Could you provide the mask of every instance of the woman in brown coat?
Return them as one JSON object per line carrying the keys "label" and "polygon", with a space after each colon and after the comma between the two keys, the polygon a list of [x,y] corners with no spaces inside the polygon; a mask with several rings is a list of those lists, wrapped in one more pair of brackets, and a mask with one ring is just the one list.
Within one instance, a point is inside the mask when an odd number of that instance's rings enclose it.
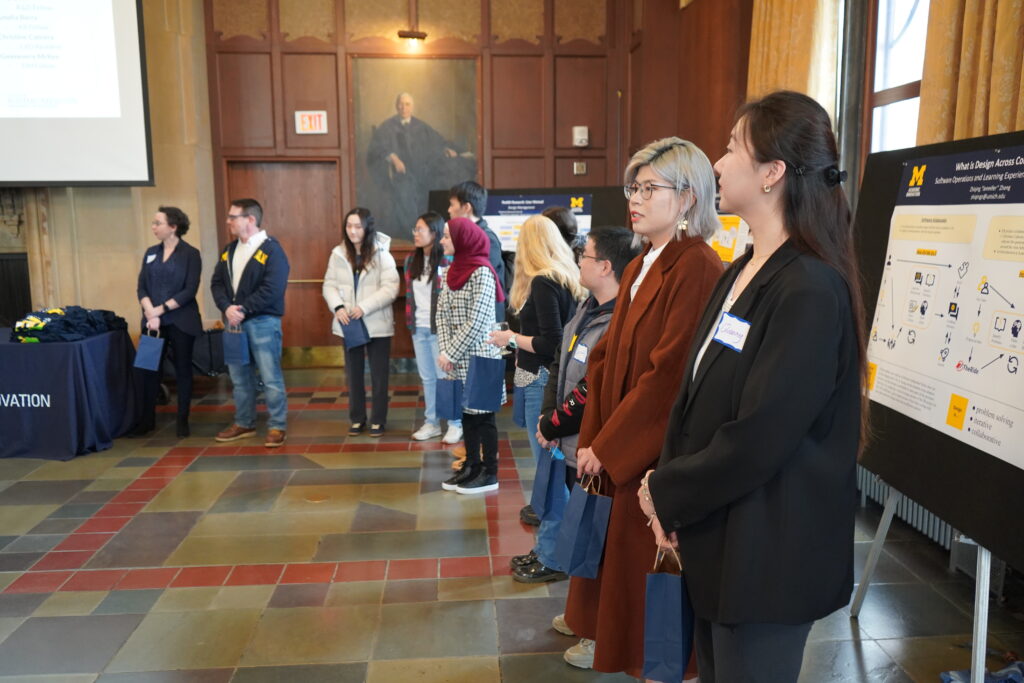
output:
{"label": "woman in brown coat", "polygon": [[640,676],[643,664],[643,632],[645,577],[656,551],[636,496],[642,475],[659,459],[672,398],[678,392],[688,351],[705,304],[723,269],[720,259],[705,241],[719,225],[714,208],[715,185],[711,164],[703,152],[693,144],[674,137],[653,142],[633,156],[625,172],[625,187],[633,230],[648,242],[644,252],[625,269],[610,330],[592,353],[588,375],[590,386],[577,455],[580,473],[601,474],[604,493],[613,497],[603,564],[596,579],[572,578],[564,620],[569,628],[584,639],[565,653],[566,662],[582,668]]}

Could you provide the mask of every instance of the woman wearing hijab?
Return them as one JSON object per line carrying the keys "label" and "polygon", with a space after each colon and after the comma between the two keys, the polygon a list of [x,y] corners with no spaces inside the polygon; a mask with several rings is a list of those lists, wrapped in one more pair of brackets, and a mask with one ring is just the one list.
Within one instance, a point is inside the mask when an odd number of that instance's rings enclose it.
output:
{"label": "woman wearing hijab", "polygon": [[[466,381],[472,355],[500,360],[501,350],[488,343],[488,336],[495,323],[495,302],[503,302],[505,297],[489,258],[489,240],[483,230],[470,219],[453,217],[446,225],[441,243],[445,254],[452,258],[452,264],[446,269],[438,302],[437,330],[439,350],[438,365],[448,378]],[[467,456],[460,469],[442,484],[443,489],[465,494],[478,493],[497,490],[498,439],[494,413],[470,408],[464,402],[462,420],[464,442]],[[502,404],[505,400],[505,389],[503,381],[500,388]]]}

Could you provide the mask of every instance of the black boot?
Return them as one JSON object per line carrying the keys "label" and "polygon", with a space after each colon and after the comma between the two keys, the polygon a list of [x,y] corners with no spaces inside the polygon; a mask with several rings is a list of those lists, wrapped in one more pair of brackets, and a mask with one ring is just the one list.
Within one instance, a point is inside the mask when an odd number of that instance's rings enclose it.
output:
{"label": "black boot", "polygon": [[179,415],[177,419],[177,429],[176,433],[178,438],[185,438],[190,436],[190,431],[188,415]]}

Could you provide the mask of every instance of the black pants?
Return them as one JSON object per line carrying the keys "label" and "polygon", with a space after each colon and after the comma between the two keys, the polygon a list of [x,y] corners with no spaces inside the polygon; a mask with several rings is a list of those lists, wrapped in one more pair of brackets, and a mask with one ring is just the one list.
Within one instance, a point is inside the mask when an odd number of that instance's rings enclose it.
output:
{"label": "black pants", "polygon": [[812,623],[793,625],[756,623],[732,625],[719,624],[697,618],[695,622],[695,645],[700,683],[796,683],[799,677],[805,645]]}
{"label": "black pants", "polygon": [[169,347],[173,352],[178,404],[178,423],[187,422],[189,417],[193,383],[192,362],[195,337],[184,332],[174,325],[161,325],[159,333],[165,341],[157,371],[135,369],[141,379],[142,393],[142,410],[139,424],[143,428],[152,430],[155,425],[155,414],[156,402],[162,376],[162,366]]}
{"label": "black pants", "polygon": [[372,389],[372,401],[371,424],[385,425],[387,420],[389,397],[389,364],[391,337],[373,338],[365,345],[351,349],[345,348],[345,367],[349,393],[349,414],[352,423],[367,423],[364,360],[368,355],[370,366]]}
{"label": "black pants", "polygon": [[498,442],[495,413],[470,414],[464,412],[462,416],[463,436],[467,457],[466,462],[468,466],[481,467],[487,474],[496,474],[498,467]]}

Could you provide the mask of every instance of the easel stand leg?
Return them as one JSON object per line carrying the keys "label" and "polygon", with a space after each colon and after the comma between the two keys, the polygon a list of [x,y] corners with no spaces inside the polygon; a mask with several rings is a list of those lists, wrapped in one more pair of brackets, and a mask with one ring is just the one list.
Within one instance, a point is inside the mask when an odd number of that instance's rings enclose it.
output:
{"label": "easel stand leg", "polygon": [[990,552],[979,545],[977,548],[976,585],[971,672],[971,683],[983,683],[986,668],[987,638],[987,627],[990,584],[991,558]]}
{"label": "easel stand leg", "polygon": [[902,494],[890,487],[884,508],[882,518],[877,529],[851,608],[851,617],[857,618],[861,608],[882,550],[883,545],[894,514],[896,505]]}

